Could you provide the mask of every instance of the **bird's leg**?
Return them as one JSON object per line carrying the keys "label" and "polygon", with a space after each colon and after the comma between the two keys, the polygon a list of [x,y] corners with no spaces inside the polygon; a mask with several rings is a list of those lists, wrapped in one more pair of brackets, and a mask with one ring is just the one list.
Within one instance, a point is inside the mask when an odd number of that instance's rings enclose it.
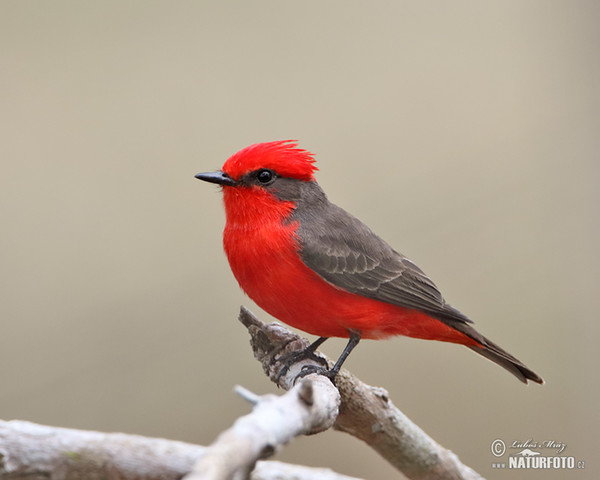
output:
{"label": "bird's leg", "polygon": [[351,352],[358,344],[362,336],[362,332],[354,330],[349,330],[350,337],[348,342],[342,353],[338,359],[334,366],[329,372],[335,377],[339,371],[342,365]]}
{"label": "bird's leg", "polygon": [[348,330],[349,334],[349,340],[342,353],[332,368],[328,370],[325,368],[313,365],[307,365],[303,367],[301,372],[296,376],[295,380],[296,380],[312,373],[316,373],[328,377],[333,382],[344,362],[351,352],[358,344],[361,338],[362,334],[360,331],[354,330]]}
{"label": "bird's leg", "polygon": [[283,356],[277,361],[284,364],[278,373],[275,381],[278,383],[280,379],[289,369],[292,365],[300,360],[307,359],[311,359],[320,363],[327,367],[327,362],[322,357],[318,356],[314,353],[319,346],[326,341],[330,337],[320,337],[303,350],[292,352]]}

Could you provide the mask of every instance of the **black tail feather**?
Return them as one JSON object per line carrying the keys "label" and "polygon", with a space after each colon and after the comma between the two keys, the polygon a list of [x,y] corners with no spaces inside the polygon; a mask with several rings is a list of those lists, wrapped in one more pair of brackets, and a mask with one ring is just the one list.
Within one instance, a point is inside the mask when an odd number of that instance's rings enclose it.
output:
{"label": "black tail feather", "polygon": [[452,326],[472,339],[476,341],[478,345],[469,346],[470,349],[499,365],[511,373],[524,383],[526,383],[530,380],[539,384],[543,384],[544,380],[515,357],[510,354],[502,348],[476,331],[470,324],[454,322]]}
{"label": "black tail feather", "polygon": [[477,339],[481,344],[481,346],[470,346],[469,348],[504,368],[515,376],[521,381],[526,384],[528,380],[541,384],[545,383],[544,380],[520,361],[498,346],[481,335],[481,339]]}

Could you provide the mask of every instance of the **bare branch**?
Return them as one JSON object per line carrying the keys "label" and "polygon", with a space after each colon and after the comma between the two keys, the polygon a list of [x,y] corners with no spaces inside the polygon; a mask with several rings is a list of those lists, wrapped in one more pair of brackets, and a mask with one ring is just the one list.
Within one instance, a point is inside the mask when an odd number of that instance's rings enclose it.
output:
{"label": "bare branch", "polygon": [[423,480],[444,479],[468,480],[481,479],[478,474],[461,463],[453,453],[436,443],[392,404],[385,390],[367,385],[343,369],[336,378],[337,388],[324,376],[308,375],[294,386],[294,380],[302,367],[315,361],[306,359],[293,365],[281,376],[281,356],[307,347],[308,342],[278,324],[265,325],[246,309],[242,307],[240,319],[250,332],[255,357],[260,360],[266,373],[288,392],[281,396],[259,396],[241,387],[237,387],[237,392],[254,405],[251,413],[239,419],[208,448],[161,439],[153,439],[132,435],[99,433],[41,426],[25,422],[0,422],[0,478],[36,480],[50,478],[88,478],[162,480],[179,479],[188,472],[185,480],[230,480],[282,478],[284,470],[286,478],[307,479],[326,478],[350,480],[332,472],[270,462],[256,462],[271,455],[297,435],[320,432],[332,426],[362,439],[396,468],[410,478]]}
{"label": "bare branch", "polygon": [[205,448],[181,442],[116,433],[106,433],[45,426],[22,421],[0,421],[0,478],[31,480],[46,478],[107,478],[157,480],[177,479],[189,471],[193,464],[203,455]]}
{"label": "bare branch", "polygon": [[[480,475],[460,462],[457,456],[437,443],[393,405],[384,389],[367,385],[343,369],[335,380],[341,396],[340,413],[335,423],[334,428],[348,433],[364,441],[374,449],[393,466],[409,478],[422,480],[445,479],[468,480],[483,479]],[[247,309],[242,306],[239,318],[249,331],[255,358],[260,361],[266,374],[275,382],[283,365],[278,361],[283,355],[306,348],[308,342],[279,324],[264,324]],[[294,378],[304,365],[316,362],[306,358],[293,367],[277,383],[287,390],[293,383]]]}
{"label": "bare branch", "polygon": [[313,374],[308,376],[282,396],[266,395],[260,397],[244,392],[245,396],[250,397],[255,406],[251,413],[237,419],[231,428],[221,433],[217,439],[208,449],[184,480],[245,480],[257,461],[271,456],[296,436],[311,433],[316,433],[330,428],[337,417],[340,399],[338,391],[327,378]]}
{"label": "bare branch", "polygon": [[[207,448],[182,442],[117,433],[106,433],[45,426],[23,421],[0,421],[0,479],[20,480],[77,479],[131,480],[178,480],[192,469],[195,462],[205,454]],[[328,469],[313,468],[270,461],[260,461],[250,476],[250,480],[274,480],[284,478],[299,480],[359,480],[338,474]]]}

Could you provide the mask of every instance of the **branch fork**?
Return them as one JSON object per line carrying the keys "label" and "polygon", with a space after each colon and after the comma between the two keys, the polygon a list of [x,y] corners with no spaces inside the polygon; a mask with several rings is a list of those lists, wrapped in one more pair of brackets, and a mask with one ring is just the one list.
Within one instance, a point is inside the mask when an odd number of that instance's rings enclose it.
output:
{"label": "branch fork", "polygon": [[[348,433],[364,441],[406,477],[416,480],[482,480],[481,476],[460,462],[455,454],[439,445],[393,405],[385,389],[366,385],[344,369],[337,374],[335,387],[326,376],[313,374],[296,379],[305,365],[320,365],[314,358],[303,358],[283,371],[286,355],[307,348],[308,342],[278,324],[264,324],[243,306],[239,318],[249,331],[254,355],[261,363],[267,375],[287,392],[282,395],[257,395],[239,386],[235,390],[253,405],[253,411],[237,420],[207,448],[161,439],[153,439],[131,435],[90,432],[37,425],[26,422],[0,422],[0,479],[29,480],[40,478],[100,478],[126,480],[270,480],[280,478],[292,478],[300,480],[356,480],[325,469],[317,469],[260,460],[271,456],[298,435],[314,434],[330,428]],[[319,359],[328,360],[316,352]]]}
{"label": "branch fork", "polygon": [[[336,378],[336,384],[341,400],[339,414],[332,424],[334,429],[348,433],[364,441],[374,449],[393,466],[409,478],[422,480],[443,479],[470,480],[481,479],[480,475],[460,462],[457,456],[437,443],[392,404],[386,389],[367,385],[342,368]],[[246,308],[242,306],[238,320],[248,329],[255,358],[261,363],[265,372],[272,381],[277,381],[280,370],[283,366],[279,361],[284,355],[307,347],[309,343],[277,323],[267,324],[263,323]],[[288,390],[293,384],[295,378],[305,365],[317,365],[316,361],[309,359],[302,359],[279,378],[278,385]]]}

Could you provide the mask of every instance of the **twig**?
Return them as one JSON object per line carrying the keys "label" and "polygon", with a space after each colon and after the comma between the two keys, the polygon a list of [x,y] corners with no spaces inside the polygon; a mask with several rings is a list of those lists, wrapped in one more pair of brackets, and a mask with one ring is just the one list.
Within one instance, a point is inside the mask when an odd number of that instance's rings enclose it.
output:
{"label": "twig", "polygon": [[[470,468],[460,462],[457,456],[437,443],[393,405],[384,389],[367,385],[345,370],[341,370],[335,381],[341,396],[340,413],[334,425],[335,429],[346,432],[364,441],[374,449],[393,466],[411,479],[482,480],[481,476]],[[273,381],[277,381],[282,365],[279,360],[282,356],[294,351],[300,350],[308,345],[308,341],[300,337],[278,324],[264,324],[247,309],[242,306],[239,318],[249,331],[255,358],[260,361],[265,372]],[[304,364],[316,363],[311,360],[304,360],[292,368],[277,382],[281,387],[288,389],[293,384],[293,380]]]}
{"label": "twig", "polygon": [[237,384],[234,388],[234,392],[253,405],[255,405],[259,402],[261,397],[242,386],[238,385]]}
{"label": "twig", "polygon": [[317,433],[331,427],[337,417],[340,398],[337,389],[324,377],[312,374],[304,379],[282,396],[268,395],[261,396],[249,395],[255,405],[251,413],[239,418],[231,428],[221,433],[217,439],[207,450],[205,454],[196,464],[191,472],[183,480],[245,480],[258,459],[268,458],[296,436],[311,433]]}
{"label": "twig", "polygon": [[[0,480],[93,479],[116,480],[178,480],[189,471],[197,460],[206,452],[207,448],[182,442],[117,433],[106,433],[45,426],[23,421],[0,421]],[[319,469],[270,461],[260,461],[250,476],[250,480],[273,480],[292,477],[296,480],[358,480],[334,472],[328,469]]]}

